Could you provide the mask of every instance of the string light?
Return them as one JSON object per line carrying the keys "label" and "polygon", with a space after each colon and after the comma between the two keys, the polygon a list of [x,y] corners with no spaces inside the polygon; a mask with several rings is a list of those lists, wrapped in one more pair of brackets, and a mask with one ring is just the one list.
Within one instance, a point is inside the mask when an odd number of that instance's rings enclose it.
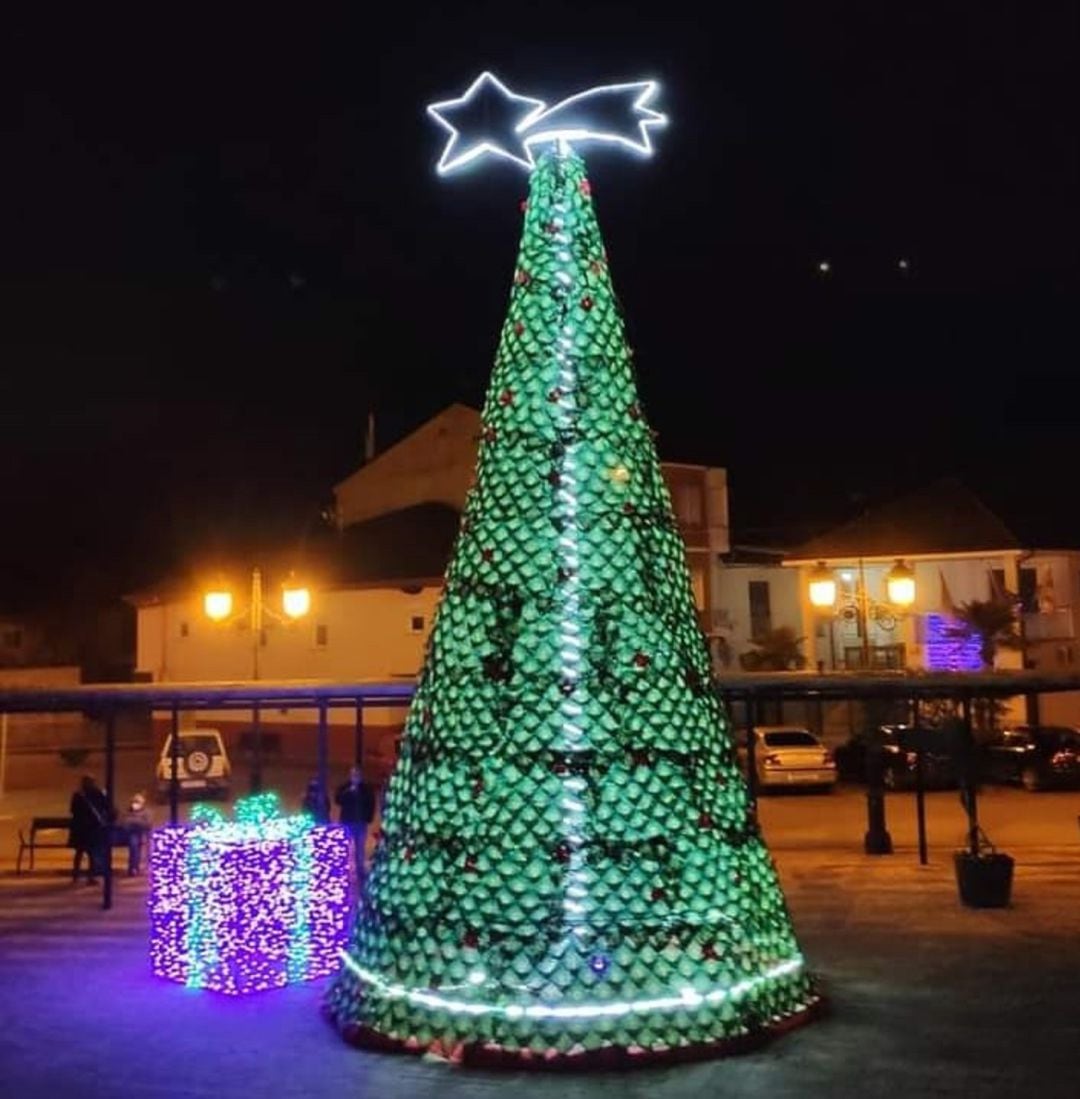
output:
{"label": "string light", "polygon": [[345,937],[352,844],[347,830],[337,826],[315,825],[307,815],[279,817],[275,794],[263,794],[238,802],[234,821],[225,820],[218,809],[195,807],[192,825],[155,830],[150,869],[151,972],[194,988],[237,994],[259,991],[332,973],[338,966],[338,954]]}

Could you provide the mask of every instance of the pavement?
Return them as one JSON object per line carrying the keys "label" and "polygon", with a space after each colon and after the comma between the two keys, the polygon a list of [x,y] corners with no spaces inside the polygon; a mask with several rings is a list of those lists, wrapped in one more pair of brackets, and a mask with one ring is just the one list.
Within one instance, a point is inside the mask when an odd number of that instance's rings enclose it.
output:
{"label": "pavement", "polygon": [[671,1099],[692,1096],[946,1096],[1076,1098],[1080,1051],[1080,833],[1076,823],[1079,795],[1000,791],[985,799],[1003,845],[1017,860],[1012,907],[1000,910],[968,910],[958,903],[950,853],[964,829],[955,793],[931,798],[931,862],[922,868],[915,857],[910,799],[888,799],[897,854],[867,858],[861,852],[862,795],[853,790],[824,797],[763,798],[762,817],[805,954],[830,997],[831,1013],[751,1054],[692,1065],[570,1077],[466,1071],[439,1061],[358,1051],[344,1045],[318,1015],[322,981],[238,1000],[190,991],[148,975],[144,881],[119,878],[115,910],[102,913],[97,891],[71,885],[53,870],[19,878],[0,870],[0,1095],[4,1099],[190,1097],[272,1096],[276,1099],[377,1096],[381,1099],[502,1095],[512,1088],[524,1099],[572,1099],[589,1096]]}

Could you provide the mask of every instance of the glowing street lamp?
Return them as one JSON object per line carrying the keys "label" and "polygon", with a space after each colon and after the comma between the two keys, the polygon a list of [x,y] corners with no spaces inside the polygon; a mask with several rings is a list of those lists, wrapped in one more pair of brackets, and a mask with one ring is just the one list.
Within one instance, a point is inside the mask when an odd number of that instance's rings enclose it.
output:
{"label": "glowing street lamp", "polygon": [[837,596],[837,586],[835,577],[832,571],[825,566],[824,562],[819,562],[817,566],[810,574],[808,589],[809,600],[815,608],[828,609],[835,605]]}
{"label": "glowing street lamp", "polygon": [[291,574],[290,577],[283,586],[282,595],[282,610],[287,618],[294,620],[304,617],[311,611],[311,594],[309,588],[300,585]]}
{"label": "glowing street lamp", "polygon": [[893,604],[902,608],[911,606],[915,600],[916,594],[914,570],[904,564],[902,560],[898,559],[886,577],[886,588],[889,601]]}
{"label": "glowing street lamp", "polygon": [[204,597],[204,610],[207,617],[212,621],[218,623],[225,621],[232,614],[232,593],[226,589],[208,591]]}

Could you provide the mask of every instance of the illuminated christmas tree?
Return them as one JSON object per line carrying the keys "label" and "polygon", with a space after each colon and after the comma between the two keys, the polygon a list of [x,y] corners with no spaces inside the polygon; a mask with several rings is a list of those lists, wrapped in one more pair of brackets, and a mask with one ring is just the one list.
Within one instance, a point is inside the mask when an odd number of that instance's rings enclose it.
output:
{"label": "illuminated christmas tree", "polygon": [[563,144],[542,154],[532,173],[517,268],[484,412],[476,480],[467,502],[386,804],[382,828],[346,962],[328,998],[329,1012],[345,1036],[361,1045],[441,1050],[475,1062],[517,1059],[567,1063],[643,1061],[651,1054],[723,1052],[804,1016],[817,1002],[740,772],[727,719],[710,684],[710,661],[696,618],[684,550],[641,403],[583,162]]}

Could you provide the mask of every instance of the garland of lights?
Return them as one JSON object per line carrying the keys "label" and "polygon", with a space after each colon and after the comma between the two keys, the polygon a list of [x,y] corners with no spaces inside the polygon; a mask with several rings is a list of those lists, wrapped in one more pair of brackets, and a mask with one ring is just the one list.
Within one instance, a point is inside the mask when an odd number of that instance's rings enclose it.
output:
{"label": "garland of lights", "polygon": [[238,800],[233,820],[226,820],[218,809],[200,804],[193,809],[191,826],[156,829],[150,864],[151,969],[154,974],[192,987],[237,994],[259,991],[332,973],[339,966],[339,953],[345,938],[352,840],[344,827],[316,825],[309,815],[280,816],[276,794],[266,793]]}
{"label": "garland of lights", "polygon": [[[640,400],[583,163],[562,136],[533,169],[510,302],[484,407],[477,465],[385,807],[365,895],[326,1008],[343,1035],[358,1044],[576,1064],[614,1054],[632,1060],[689,1048],[716,1052],[804,1017],[817,1003],[738,764],[728,721],[712,685],[708,652],[698,626],[682,542]],[[480,79],[461,97],[432,109],[452,135],[439,166],[444,172],[486,154],[531,162],[530,122],[545,113],[495,81]],[[519,114],[518,146],[475,128],[494,117],[501,93],[509,115]],[[624,117],[648,135],[642,115]],[[618,100],[638,111],[646,100]]]}

